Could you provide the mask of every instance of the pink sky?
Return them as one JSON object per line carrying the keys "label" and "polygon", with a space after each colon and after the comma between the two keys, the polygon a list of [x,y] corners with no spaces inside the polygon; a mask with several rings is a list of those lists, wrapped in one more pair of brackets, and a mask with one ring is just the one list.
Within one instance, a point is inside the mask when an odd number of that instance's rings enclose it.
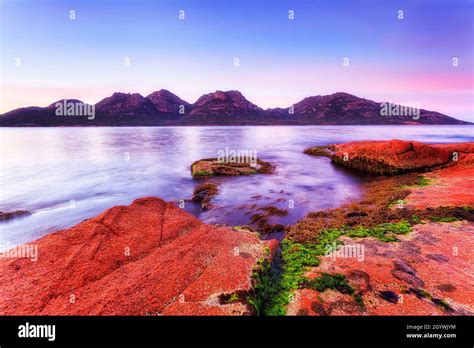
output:
{"label": "pink sky", "polygon": [[140,71],[129,70],[117,76],[115,70],[103,72],[105,80],[109,82],[97,87],[86,86],[82,80],[62,81],[49,81],[39,79],[34,86],[23,83],[2,85],[1,108],[2,113],[21,107],[30,106],[46,106],[62,98],[70,99],[74,98],[90,103],[95,103],[115,92],[139,93],[145,96],[156,90],[167,89],[191,103],[195,101],[203,94],[215,91],[236,89],[241,91],[247,99],[263,108],[274,107],[288,107],[308,96],[329,94],[342,91],[376,101],[392,101],[396,103],[419,103],[422,109],[438,111],[447,115],[467,120],[474,120],[470,111],[473,107],[472,89],[473,83],[472,77],[454,71],[435,74],[427,72],[418,72],[404,73],[396,71],[379,70],[375,67],[363,67],[354,65],[349,67],[329,66],[316,68],[312,66],[302,66],[284,71],[279,71],[273,67],[259,70],[254,67],[241,67],[237,69],[220,69],[219,79],[227,83],[212,80],[203,74],[192,74],[185,84],[183,77],[175,79],[165,74],[155,77],[153,73],[146,78]]}

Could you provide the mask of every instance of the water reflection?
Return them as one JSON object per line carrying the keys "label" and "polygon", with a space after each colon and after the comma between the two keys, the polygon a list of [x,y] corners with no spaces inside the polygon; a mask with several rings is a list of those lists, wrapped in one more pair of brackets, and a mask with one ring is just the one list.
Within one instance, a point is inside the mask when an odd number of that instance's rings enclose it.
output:
{"label": "water reflection", "polygon": [[[189,198],[196,183],[190,176],[190,164],[200,158],[215,157],[221,148],[257,150],[259,158],[269,161],[277,166],[276,174],[245,177],[217,178],[221,183],[220,193],[215,200],[216,209],[201,214],[195,206],[187,204],[186,208],[207,222],[242,224],[248,223],[252,210],[270,204],[289,211],[287,216],[274,219],[274,223],[293,223],[311,211],[339,206],[345,200],[358,197],[361,178],[333,166],[328,159],[305,156],[302,151],[309,146],[358,140],[399,138],[433,142],[473,141],[473,127],[447,126],[422,127],[417,126],[319,127],[184,127],[162,128],[157,127],[115,128],[0,128],[0,185],[0,210],[7,211],[19,209],[32,211],[33,215],[0,223],[0,243],[24,243],[37,238],[51,231],[70,226],[96,215],[105,209],[118,204],[128,204],[136,198],[146,196],[158,196],[171,202]],[[70,208],[70,200],[75,200],[75,208]],[[291,201],[295,208],[289,208]]]}

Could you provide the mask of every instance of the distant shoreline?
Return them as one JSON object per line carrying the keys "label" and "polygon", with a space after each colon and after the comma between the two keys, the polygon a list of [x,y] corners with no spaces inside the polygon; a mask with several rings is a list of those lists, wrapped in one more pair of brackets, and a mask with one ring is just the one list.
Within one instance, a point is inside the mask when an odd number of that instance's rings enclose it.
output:
{"label": "distant shoreline", "polygon": [[237,125],[233,124],[225,125],[220,124],[208,125],[193,125],[195,124],[187,125],[125,125],[121,126],[115,125],[76,125],[66,126],[62,125],[58,126],[0,126],[0,129],[5,128],[5,129],[18,128],[138,128],[142,127],[153,128],[179,128],[192,127],[213,128],[220,127],[224,128],[229,127],[289,127],[287,126],[296,127],[332,127],[339,126],[362,127],[384,127],[388,126],[403,127],[437,127],[441,126],[446,127],[470,127],[474,126],[474,123],[465,123],[463,124],[306,124],[302,125],[296,124],[253,124]]}

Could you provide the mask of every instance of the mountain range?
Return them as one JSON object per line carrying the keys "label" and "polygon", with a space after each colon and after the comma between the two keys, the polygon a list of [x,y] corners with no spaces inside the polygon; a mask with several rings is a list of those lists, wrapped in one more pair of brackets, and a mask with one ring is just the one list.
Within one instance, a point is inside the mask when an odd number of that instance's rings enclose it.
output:
{"label": "mountain range", "polygon": [[[58,101],[46,107],[26,107],[13,110],[0,116],[0,126],[7,127],[62,126],[152,126],[207,125],[391,125],[414,124],[468,124],[468,123],[440,113],[421,109],[417,115],[393,116],[383,116],[382,110],[384,104],[341,92],[329,95],[308,97],[287,108],[270,108],[265,110],[249,101],[238,91],[219,91],[203,95],[193,104],[187,102],[167,90],[162,89],[144,97],[137,93],[116,93],[94,104],[94,115],[89,117],[73,115],[65,116],[57,116],[58,103],[67,103],[73,107],[84,105],[81,101],[74,99]],[[396,108],[396,104],[388,104]]]}

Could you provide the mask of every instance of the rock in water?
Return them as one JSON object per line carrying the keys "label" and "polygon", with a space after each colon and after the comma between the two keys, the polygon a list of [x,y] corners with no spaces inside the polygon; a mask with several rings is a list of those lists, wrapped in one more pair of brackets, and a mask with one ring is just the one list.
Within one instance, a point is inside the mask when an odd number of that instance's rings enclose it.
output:
{"label": "rock in water", "polygon": [[193,193],[192,202],[196,202],[201,204],[201,210],[208,210],[212,205],[212,199],[218,194],[219,190],[218,188],[219,184],[212,181],[208,181],[199,185],[194,188]]}
{"label": "rock in water", "polygon": [[0,221],[7,220],[20,216],[30,215],[31,213],[28,211],[21,210],[18,210],[14,211],[4,212],[0,211]]}
{"label": "rock in water", "polygon": [[416,171],[426,171],[441,166],[445,166],[454,165],[461,158],[469,154],[474,152],[474,145],[470,143],[439,145],[426,144],[414,141],[391,140],[389,141],[358,141],[335,145],[325,146],[317,146],[305,150],[306,154],[318,156],[326,156],[331,158],[335,163],[367,173],[387,175],[392,175],[406,173]]}
{"label": "rock in water", "polygon": [[216,158],[209,159],[204,159],[194,162],[191,166],[191,173],[194,178],[206,178],[218,175],[232,175],[230,176],[257,174],[269,174],[273,172],[274,168],[271,164],[265,161],[258,159],[253,163],[250,161],[240,161],[236,162],[228,161],[221,161]]}

